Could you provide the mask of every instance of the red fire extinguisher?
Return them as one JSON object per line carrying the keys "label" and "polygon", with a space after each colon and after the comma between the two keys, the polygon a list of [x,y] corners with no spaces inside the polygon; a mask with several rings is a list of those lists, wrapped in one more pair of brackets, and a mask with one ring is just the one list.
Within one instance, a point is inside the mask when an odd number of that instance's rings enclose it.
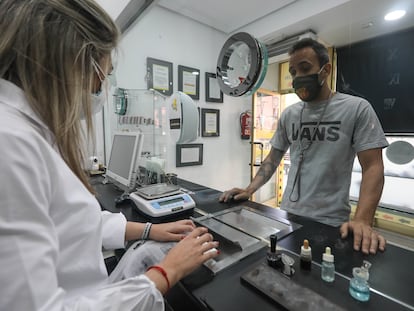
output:
{"label": "red fire extinguisher", "polygon": [[247,140],[250,139],[251,131],[251,113],[248,111],[246,111],[240,114],[241,139]]}

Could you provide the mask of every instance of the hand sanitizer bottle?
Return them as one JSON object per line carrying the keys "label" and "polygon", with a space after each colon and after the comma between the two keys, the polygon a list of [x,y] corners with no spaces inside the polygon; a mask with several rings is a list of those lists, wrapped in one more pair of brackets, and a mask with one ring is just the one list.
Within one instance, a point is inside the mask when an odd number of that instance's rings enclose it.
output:
{"label": "hand sanitizer bottle", "polygon": [[350,295],[357,300],[364,302],[369,300],[370,296],[370,288],[368,283],[369,277],[369,269],[372,264],[365,260],[364,259],[363,264],[360,268],[358,267],[353,268],[353,277],[350,282],[349,291]]}
{"label": "hand sanitizer bottle", "polygon": [[322,280],[326,281],[327,282],[333,282],[335,279],[335,274],[334,257],[331,253],[331,248],[326,246],[325,251],[325,252],[322,257],[322,261],[321,276]]}

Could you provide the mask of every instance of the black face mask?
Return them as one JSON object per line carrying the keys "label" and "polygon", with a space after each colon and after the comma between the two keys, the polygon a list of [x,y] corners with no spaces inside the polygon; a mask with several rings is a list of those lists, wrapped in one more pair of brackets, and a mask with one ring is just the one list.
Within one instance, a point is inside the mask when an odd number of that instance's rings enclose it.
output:
{"label": "black face mask", "polygon": [[323,68],[322,66],[318,73],[317,73],[299,77],[294,78],[292,84],[294,88],[296,93],[302,101],[308,102],[316,99],[320,92],[324,81],[319,82],[319,75]]}

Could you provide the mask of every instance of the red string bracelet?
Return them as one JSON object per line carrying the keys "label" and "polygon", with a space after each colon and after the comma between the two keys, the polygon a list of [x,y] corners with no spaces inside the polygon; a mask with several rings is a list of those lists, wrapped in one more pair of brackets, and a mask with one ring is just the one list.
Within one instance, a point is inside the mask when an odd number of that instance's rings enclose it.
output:
{"label": "red string bracelet", "polygon": [[167,273],[166,272],[161,266],[155,265],[153,266],[151,266],[147,268],[147,272],[148,271],[152,269],[155,269],[160,272],[166,281],[167,285],[167,292],[170,288],[170,284]]}

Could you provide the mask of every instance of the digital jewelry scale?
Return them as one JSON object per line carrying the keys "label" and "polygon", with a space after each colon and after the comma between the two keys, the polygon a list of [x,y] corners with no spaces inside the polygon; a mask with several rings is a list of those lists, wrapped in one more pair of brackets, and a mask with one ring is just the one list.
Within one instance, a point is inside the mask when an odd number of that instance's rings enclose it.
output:
{"label": "digital jewelry scale", "polygon": [[161,217],[189,210],[195,208],[195,203],[189,194],[182,192],[178,186],[162,183],[139,188],[137,191],[130,193],[129,197],[135,204],[138,209],[145,214],[154,217]]}

